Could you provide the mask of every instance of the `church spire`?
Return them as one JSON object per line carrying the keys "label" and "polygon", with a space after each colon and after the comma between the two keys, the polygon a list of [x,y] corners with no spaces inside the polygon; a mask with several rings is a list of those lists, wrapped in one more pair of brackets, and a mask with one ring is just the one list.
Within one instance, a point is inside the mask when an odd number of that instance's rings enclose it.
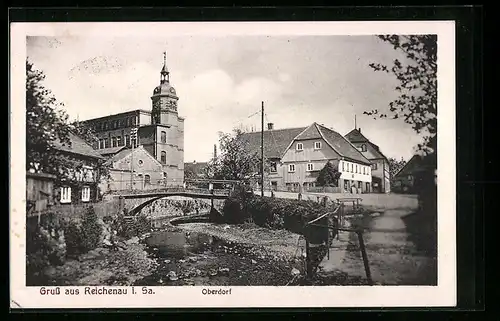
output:
{"label": "church spire", "polygon": [[164,51],[163,53],[164,63],[161,72],[160,71],[161,77],[161,83],[168,82],[169,82],[169,73],[166,62],[166,51]]}

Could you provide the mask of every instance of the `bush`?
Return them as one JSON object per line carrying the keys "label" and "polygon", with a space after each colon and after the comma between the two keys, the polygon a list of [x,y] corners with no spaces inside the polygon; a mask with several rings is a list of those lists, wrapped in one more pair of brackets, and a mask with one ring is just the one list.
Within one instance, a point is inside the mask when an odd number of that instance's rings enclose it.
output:
{"label": "bush", "polygon": [[93,207],[89,206],[83,216],[83,219],[81,225],[81,243],[82,247],[85,252],[97,248],[99,245],[103,228],[99,222],[98,217]]}
{"label": "bush", "polygon": [[256,224],[262,227],[266,227],[272,229],[286,229],[295,233],[302,234],[305,223],[327,212],[327,208],[316,202],[307,200],[302,201],[291,199],[284,199],[265,197],[258,197],[253,194],[248,193],[246,189],[243,188],[236,191],[225,201],[223,211],[223,218],[225,223],[232,224],[240,224],[250,219]]}
{"label": "bush", "polygon": [[27,220],[26,229],[26,277],[27,285],[37,285],[42,276],[42,272],[46,267],[59,265],[64,263],[66,254],[66,247],[63,233],[60,233],[61,229],[59,222],[52,220],[42,226],[39,226],[36,221]]}
{"label": "bush", "polygon": [[66,246],[67,254],[69,256],[76,256],[80,254],[85,252],[85,248],[83,246],[83,237],[82,232],[80,226],[76,222],[68,220],[64,225],[64,230]]}

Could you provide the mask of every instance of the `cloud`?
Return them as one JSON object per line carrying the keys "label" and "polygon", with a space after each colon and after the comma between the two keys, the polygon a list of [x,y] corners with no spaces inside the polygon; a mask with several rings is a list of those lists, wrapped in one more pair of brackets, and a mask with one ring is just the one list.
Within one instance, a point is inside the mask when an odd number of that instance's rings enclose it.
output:
{"label": "cloud", "polygon": [[209,158],[217,141],[219,131],[227,132],[240,125],[260,128],[260,118],[255,113],[260,110],[261,101],[265,101],[266,121],[274,122],[276,128],[306,126],[315,121],[345,134],[354,127],[354,115],[358,116],[358,124],[388,156],[410,158],[413,146],[421,139],[402,121],[376,120],[362,114],[364,110],[385,109],[394,98],[394,88],[396,81],[391,75],[374,72],[369,66],[370,62],[390,63],[401,56],[389,46],[372,36],[348,37],[176,37],[167,38],[152,36],[147,38],[111,37],[82,38],[76,37],[30,37],[27,41],[28,56],[46,75],[46,86],[52,90],[59,101],[63,101],[70,116],[85,119],[136,109],[151,109],[151,93],[159,81],[159,74],[163,61],[162,53],[166,49],[171,81],[179,96],[179,114],[185,117],[185,159],[202,161]]}

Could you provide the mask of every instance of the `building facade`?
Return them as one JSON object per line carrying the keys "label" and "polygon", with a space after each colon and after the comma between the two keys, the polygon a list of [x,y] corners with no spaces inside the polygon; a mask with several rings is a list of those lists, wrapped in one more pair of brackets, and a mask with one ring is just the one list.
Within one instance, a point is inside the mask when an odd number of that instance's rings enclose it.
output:
{"label": "building facade", "polygon": [[80,163],[80,166],[69,171],[68,175],[60,180],[55,182],[54,186],[57,187],[54,192],[54,205],[91,203],[97,201],[99,198],[98,184],[100,180],[99,166],[104,162],[104,158],[90,145],[81,138],[72,133],[69,133],[70,144],[69,145],[58,142],[55,143],[55,148],[68,157],[68,161]]}
{"label": "building facade", "polygon": [[143,146],[132,149],[124,149],[113,156],[105,163],[109,168],[109,178],[101,183],[101,190],[105,193],[116,191],[131,190],[129,189],[140,190],[155,189],[163,187],[167,185],[166,177],[167,173],[162,171],[164,167],[161,163],[150,154]]}
{"label": "building facade", "polygon": [[[281,161],[280,169],[284,178],[282,183],[288,188],[291,187],[295,190],[300,187],[305,190],[316,187],[316,180],[321,169],[329,162],[341,173],[338,186],[342,192],[367,193],[371,192],[371,177],[370,162],[353,146],[341,135],[331,129],[315,123],[313,123],[296,137],[285,151]],[[274,183],[271,179],[271,185],[277,185],[279,182]]]}
{"label": "building facade", "polygon": [[[178,115],[178,97],[175,89],[170,82],[170,76],[164,55],[164,63],[160,73],[160,84],[154,88],[151,98],[151,110],[140,109],[83,121],[87,125],[94,129],[99,138],[94,147],[103,155],[112,156],[120,152],[121,147],[136,147],[141,146],[155,159],[163,166],[159,174],[167,173],[166,183],[171,186],[178,186],[183,184],[184,170],[184,118]],[[132,133],[137,128],[137,134]]]}
{"label": "building facade", "polygon": [[370,141],[365,136],[361,134],[361,128],[355,128],[345,136],[371,163],[371,170],[373,178],[372,189],[373,187],[373,192],[380,193],[389,193],[391,190],[390,164],[387,157],[383,154],[378,146]]}
{"label": "building facade", "polygon": [[[316,186],[316,180],[321,169],[329,162],[341,173],[336,192],[346,192],[367,193],[371,192],[371,163],[344,137],[335,131],[317,123],[313,124],[307,127],[281,129],[275,130],[273,124],[268,124],[268,128],[264,133],[264,153],[269,163],[269,170],[264,180],[265,188],[269,187],[274,190],[291,190],[295,191],[306,190],[314,190]],[[260,147],[260,132],[242,134],[242,138],[249,152],[256,152]]]}
{"label": "building facade", "polygon": [[394,176],[393,181],[393,191],[396,193],[415,193],[415,187],[416,173],[422,170],[422,157],[418,155],[414,155]]}

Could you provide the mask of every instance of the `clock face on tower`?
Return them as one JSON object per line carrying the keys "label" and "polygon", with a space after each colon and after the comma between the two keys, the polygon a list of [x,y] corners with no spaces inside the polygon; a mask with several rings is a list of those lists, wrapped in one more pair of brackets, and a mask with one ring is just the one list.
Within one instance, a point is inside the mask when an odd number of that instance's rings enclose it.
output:
{"label": "clock face on tower", "polygon": [[172,87],[171,86],[170,91],[173,95],[174,94],[176,93],[175,89]]}

